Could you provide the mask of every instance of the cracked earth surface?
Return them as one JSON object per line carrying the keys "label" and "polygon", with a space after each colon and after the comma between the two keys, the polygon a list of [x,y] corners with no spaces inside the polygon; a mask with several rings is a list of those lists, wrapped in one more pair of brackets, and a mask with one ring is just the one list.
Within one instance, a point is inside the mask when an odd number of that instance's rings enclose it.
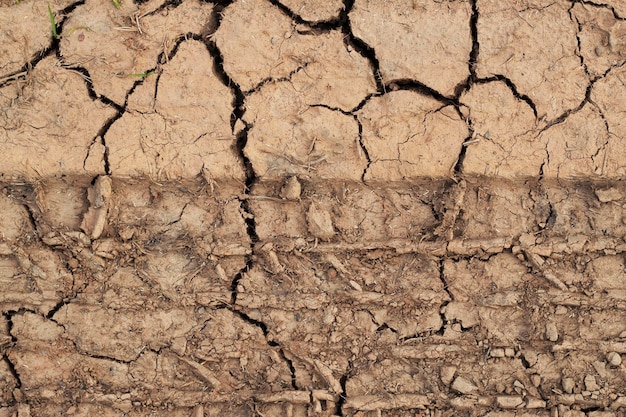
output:
{"label": "cracked earth surface", "polygon": [[[362,416],[620,417],[626,413],[626,213],[626,121],[626,3],[613,1],[238,0],[232,1],[167,0],[122,1],[120,8],[102,0],[0,0],[0,416]],[[52,35],[48,4],[59,36]]]}

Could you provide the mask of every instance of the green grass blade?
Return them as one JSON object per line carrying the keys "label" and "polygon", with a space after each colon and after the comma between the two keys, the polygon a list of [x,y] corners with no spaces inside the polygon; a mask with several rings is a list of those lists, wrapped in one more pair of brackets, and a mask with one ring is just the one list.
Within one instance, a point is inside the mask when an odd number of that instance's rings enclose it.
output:
{"label": "green grass blade", "polygon": [[58,37],[58,35],[55,20],[54,15],[52,11],[49,2],[48,5],[48,9],[50,21],[51,22],[52,32],[55,39],[59,38]]}
{"label": "green grass blade", "polygon": [[115,7],[119,9],[121,6],[121,1],[119,0],[112,0]]}
{"label": "green grass blade", "polygon": [[128,75],[128,76],[133,77],[142,77],[144,78],[149,76],[155,73],[154,69],[153,71],[150,71],[142,73],[133,73]]}

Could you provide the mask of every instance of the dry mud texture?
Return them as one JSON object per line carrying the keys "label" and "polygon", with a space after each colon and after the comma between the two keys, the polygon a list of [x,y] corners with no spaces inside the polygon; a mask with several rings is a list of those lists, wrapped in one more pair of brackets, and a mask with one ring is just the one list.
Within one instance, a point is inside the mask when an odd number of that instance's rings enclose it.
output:
{"label": "dry mud texture", "polygon": [[[460,416],[620,417],[626,414],[626,185],[626,2],[607,1],[238,0],[231,2],[123,0],[120,8],[105,0],[1,0],[0,9],[0,416]],[[58,38],[52,36],[47,4],[55,16]]]}

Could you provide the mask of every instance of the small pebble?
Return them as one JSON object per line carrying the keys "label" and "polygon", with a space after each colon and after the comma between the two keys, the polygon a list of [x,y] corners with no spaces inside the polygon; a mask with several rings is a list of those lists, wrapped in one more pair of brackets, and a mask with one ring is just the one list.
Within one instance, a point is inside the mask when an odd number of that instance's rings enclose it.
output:
{"label": "small pebble", "polygon": [[354,280],[350,280],[349,282],[350,286],[356,290],[357,291],[362,292],[362,287],[355,281]]}
{"label": "small pebble", "polygon": [[533,409],[544,409],[546,406],[546,401],[540,399],[534,398],[528,398],[526,404],[526,408]]}
{"label": "small pebble", "polygon": [[606,189],[599,189],[595,191],[597,197],[599,201],[604,203],[606,202],[617,201],[623,198],[622,194],[620,190],[616,188],[610,188]]}
{"label": "small pebble", "polygon": [[280,197],[289,200],[297,200],[300,198],[302,189],[301,185],[296,176],[293,176],[286,179],[279,193]]}
{"label": "small pebble", "polygon": [[562,379],[562,385],[564,392],[569,393],[567,394],[572,394],[575,386],[574,380],[571,378],[567,377]]}
{"label": "small pebble", "polygon": [[495,349],[491,349],[490,354],[491,357],[497,358],[501,358],[505,356],[505,350],[502,348],[493,348]]}
{"label": "small pebble", "polygon": [[592,375],[588,374],[584,379],[584,383],[587,391],[595,391],[599,389],[600,388],[597,384],[595,377]]}
{"label": "small pebble", "polygon": [[512,409],[516,408],[522,404],[523,402],[522,396],[518,396],[512,395],[514,396],[502,396],[496,397],[496,401],[498,405],[502,408],[507,409]]}
{"label": "small pebble", "polygon": [[493,398],[489,396],[479,396],[478,398],[477,405],[478,405],[482,407],[491,407],[493,403]]}
{"label": "small pebble", "polygon": [[451,388],[463,394],[469,394],[474,393],[479,389],[472,383],[464,378],[459,376],[453,381]]}
{"label": "small pebble", "polygon": [[536,352],[532,351],[525,351],[523,352],[522,352],[524,359],[528,362],[531,367],[535,365],[537,363],[538,359],[538,355]]}
{"label": "small pebble", "polygon": [[525,233],[525,234],[520,235],[519,240],[521,246],[526,247],[532,246],[535,245],[536,239],[534,235],[532,234]]}
{"label": "small pebble", "polygon": [[555,314],[558,315],[562,315],[567,314],[568,310],[567,307],[560,305],[556,307]]}
{"label": "small pebble", "polygon": [[532,383],[534,387],[539,387],[541,383],[541,376],[537,374],[533,374],[530,378]]}
{"label": "small pebble", "polygon": [[453,366],[445,366],[441,368],[440,372],[440,376],[442,381],[445,385],[449,385],[453,379],[456,372],[457,368]]}
{"label": "small pebble", "polygon": [[609,352],[606,356],[608,363],[612,366],[616,367],[621,365],[622,361],[620,354],[616,352]]}
{"label": "small pebble", "polygon": [[335,232],[330,212],[326,210],[319,208],[312,202],[307,213],[307,220],[309,232],[315,237],[326,241],[331,239],[335,234]]}
{"label": "small pebble", "polygon": [[556,326],[555,323],[551,322],[546,324],[546,339],[550,341],[555,342],[558,340],[558,331]]}

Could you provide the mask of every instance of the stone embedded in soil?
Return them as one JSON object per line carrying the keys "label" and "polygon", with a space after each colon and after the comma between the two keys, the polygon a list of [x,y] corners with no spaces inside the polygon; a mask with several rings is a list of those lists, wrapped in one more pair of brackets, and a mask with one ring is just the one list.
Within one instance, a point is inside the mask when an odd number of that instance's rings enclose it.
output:
{"label": "stone embedded in soil", "polygon": [[499,407],[506,409],[513,409],[518,407],[523,404],[523,396],[518,396],[512,395],[510,396],[500,396],[496,397],[496,402]]}
{"label": "stone embedded in soil", "polygon": [[[444,315],[450,321],[459,321],[462,327],[467,328],[472,328],[480,323],[480,318],[477,310],[471,306],[461,302],[452,301],[445,306]],[[492,356],[497,355],[498,351],[492,351]],[[504,352],[502,349],[502,356],[504,356]]]}
{"label": "stone embedded in soil", "polygon": [[462,169],[464,174],[494,176],[508,178],[537,176],[546,158],[545,141],[536,137],[535,128],[535,117],[529,105],[522,100],[518,99],[504,82],[491,82],[484,84],[475,84],[461,96],[460,101],[469,109],[468,116],[474,130],[474,136],[467,147]]}
{"label": "stone embedded in soil", "polygon": [[346,46],[343,33],[337,29],[317,34],[309,28],[298,26],[276,7],[263,0],[247,0],[234,2],[224,10],[221,24],[214,38],[224,58],[224,69],[235,82],[245,91],[253,90],[266,80],[285,80],[291,84],[291,88],[298,92],[304,102],[308,104],[318,104],[350,110],[362,101],[367,95],[376,91],[374,78],[369,62],[354,49]]}
{"label": "stone embedded in soil", "polygon": [[296,176],[291,176],[285,180],[279,194],[280,197],[289,200],[297,200],[301,197],[302,188],[301,184]]}
{"label": "stone embedded in soil", "polygon": [[585,376],[584,381],[585,387],[587,391],[596,391],[600,388],[598,384],[597,383],[596,378],[592,375],[589,374]]}
{"label": "stone embedded in soil", "polygon": [[312,202],[307,213],[307,220],[309,232],[317,238],[324,240],[331,240],[335,235],[335,230],[332,223],[332,219],[330,214],[327,210],[320,209]]}
{"label": "stone embedded in soil", "polygon": [[551,121],[571,109],[575,109],[584,99],[589,81],[577,53],[577,23],[570,17],[568,10],[572,7],[571,3],[563,0],[557,1],[534,0],[512,5],[496,0],[485,0],[478,4],[479,17],[477,22],[478,36],[480,47],[476,68],[477,76],[485,78],[501,75],[511,80],[520,94],[528,96],[536,106],[538,119]]}
{"label": "stone embedded in soil", "polygon": [[246,101],[246,112],[243,119],[252,126],[248,133],[248,140],[244,152],[251,162],[257,176],[263,179],[282,179],[286,176],[297,175],[301,178],[310,178],[342,180],[360,180],[363,171],[367,165],[367,159],[359,142],[359,127],[353,117],[340,112],[321,107],[311,107],[305,103],[302,96],[293,90],[289,83],[271,83],[260,88],[260,90],[250,95]]}
{"label": "stone embedded in soil", "polygon": [[84,215],[81,224],[81,229],[93,239],[97,239],[102,234],[106,222],[106,218],[112,190],[112,182],[110,177],[106,176],[100,176],[95,181],[94,185],[88,191],[88,200],[92,205]]}
{"label": "stone embedded in soil", "polygon": [[616,352],[608,352],[606,356],[608,363],[612,366],[616,367],[621,365],[622,361],[620,354]]}
{"label": "stone embedded in soil", "polygon": [[570,394],[573,392],[575,385],[574,379],[570,377],[566,377],[562,379],[562,385],[563,391]]}
{"label": "stone embedded in soil", "polygon": [[340,0],[280,0],[280,3],[284,5],[290,9],[292,13],[309,22],[326,21],[338,18],[340,12],[345,8],[344,3]]}
{"label": "stone embedded in soil", "polygon": [[64,61],[67,65],[85,68],[88,72],[95,92],[123,106],[128,92],[142,77],[134,74],[143,74],[157,67],[157,59],[162,52],[169,54],[176,43],[179,36],[189,33],[202,33],[207,21],[211,19],[213,5],[195,0],[182,2],[178,7],[172,8],[167,7],[156,12],[149,10],[150,4],[137,6],[130,2],[121,2],[122,6],[116,9],[111,2],[96,0],[87,0],[84,5],[79,5],[64,23],[64,30],[60,45],[60,50]]}
{"label": "stone embedded in soil", "polygon": [[[150,106],[150,110],[127,111],[111,126],[104,138],[109,150],[109,161],[112,174],[118,176],[147,176],[153,178],[193,178],[201,173],[211,179],[235,179],[243,182],[244,172],[234,146],[236,139],[232,134],[230,124],[233,96],[232,91],[219,80],[214,71],[213,60],[204,44],[194,40],[187,40],[180,45],[175,56],[167,63],[163,65],[158,84],[158,92],[151,105],[139,100],[142,106]],[[136,91],[140,96],[145,97],[144,88],[155,92],[155,86],[148,83],[138,87]]]}
{"label": "stone embedded in soil", "polygon": [[546,324],[546,338],[548,341],[555,342],[557,341],[559,337],[558,330],[555,323],[554,322],[550,322]]}
{"label": "stone embedded in soil", "polygon": [[547,405],[547,402],[541,399],[537,398],[527,398],[526,401],[526,408],[531,409],[545,409]]}
{"label": "stone embedded in soil", "polygon": [[468,135],[468,128],[465,122],[452,106],[447,106],[436,100],[413,91],[400,90],[370,99],[357,114],[363,126],[362,140],[371,161],[365,176],[365,181],[398,181],[423,177],[450,177],[459,154],[464,140]]}
{"label": "stone embedded in soil", "polygon": [[532,374],[530,378],[531,378],[532,385],[536,388],[537,388],[541,385],[542,379],[542,378],[540,375],[536,374]]}
{"label": "stone embedded in soil", "polygon": [[440,372],[440,376],[442,381],[445,385],[449,385],[452,381],[456,373],[457,369],[455,366],[443,366]]}
{"label": "stone embedded in soil", "polygon": [[5,178],[38,179],[38,178],[65,175],[79,175],[92,176],[102,173],[104,165],[101,157],[97,166],[85,166],[85,159],[89,154],[92,144],[103,124],[116,113],[114,109],[104,104],[89,98],[87,88],[81,74],[61,67],[56,57],[48,57],[38,63],[27,77],[28,83],[14,83],[0,88],[0,106],[3,110],[0,114],[0,148],[5,149],[9,147],[14,151],[0,153],[0,167]]}
{"label": "stone embedded in soil", "polygon": [[355,36],[363,41],[373,49],[379,62],[382,79],[384,83],[399,79],[414,79],[443,95],[452,96],[457,86],[466,81],[469,75],[468,61],[472,47],[470,29],[471,5],[467,2],[435,2],[419,1],[357,0],[349,15],[351,27]]}
{"label": "stone embedded in soil", "polygon": [[452,382],[451,388],[463,394],[475,394],[478,390],[477,386],[463,377],[459,376]]}
{"label": "stone embedded in soil", "polygon": [[505,352],[504,348],[492,348],[490,352],[490,356],[496,358],[500,358],[505,357]]}
{"label": "stone embedded in soil", "polygon": [[595,190],[595,193],[599,201],[603,203],[615,201],[618,201],[624,198],[624,193],[618,188],[612,187],[610,188],[600,188]]}

